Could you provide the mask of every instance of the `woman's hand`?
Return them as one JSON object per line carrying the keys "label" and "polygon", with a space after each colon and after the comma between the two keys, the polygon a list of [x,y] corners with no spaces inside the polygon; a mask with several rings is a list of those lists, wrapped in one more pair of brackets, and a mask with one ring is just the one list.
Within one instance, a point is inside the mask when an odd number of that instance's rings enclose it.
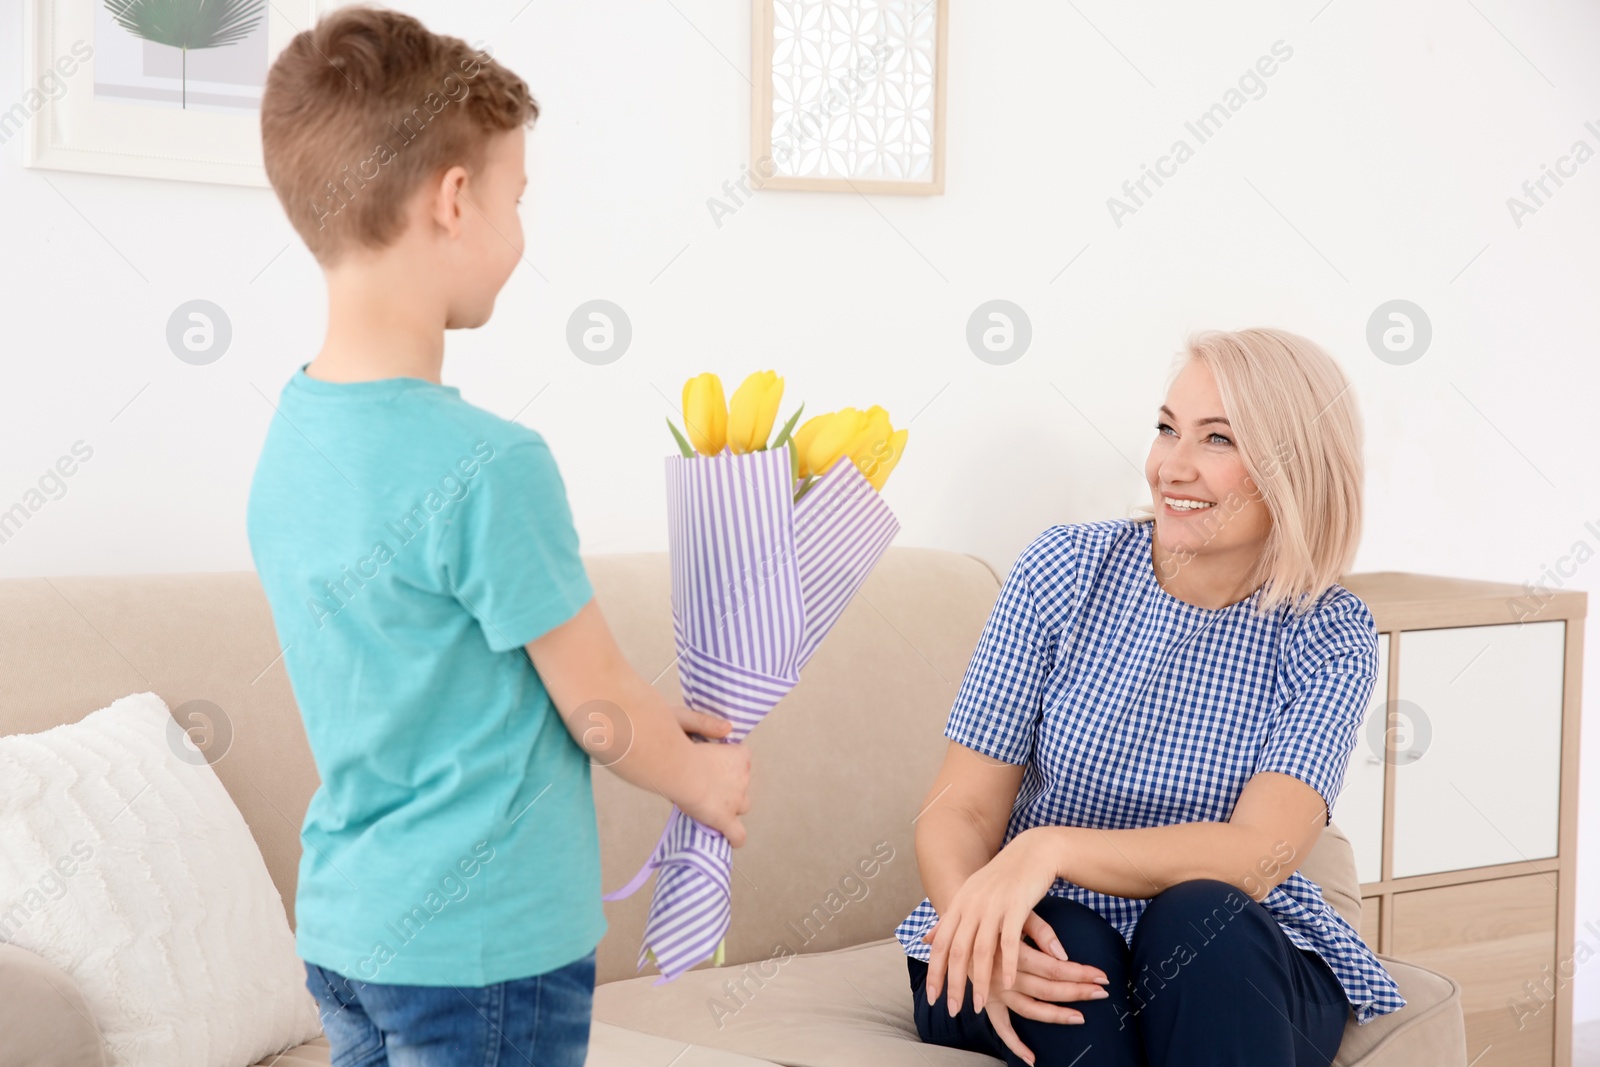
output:
{"label": "woman's hand", "polygon": [[1039,827],[1020,833],[986,864],[967,878],[935,926],[926,980],[927,995],[930,1005],[948,983],[947,1003],[952,1017],[959,1012],[969,974],[974,988],[974,1010],[982,1010],[998,955],[1000,966],[998,989],[1011,989],[1015,986],[1022,933],[1036,903],[1044,897],[1057,878],[1057,862],[1045,846],[1048,840]]}
{"label": "woman's hand", "polygon": [[[1016,1033],[1010,1018],[1012,1014],[1039,1021],[1070,1025],[1084,1022],[1082,1013],[1062,1005],[1068,1002],[1104,998],[1109,995],[1105,987],[1110,981],[1100,968],[1070,962],[1052,927],[1035,912],[1030,911],[1023,928],[1023,936],[1033,942],[1020,944],[1016,982],[1012,989],[995,988],[994,978],[982,1005],[997,1033],[1008,1048],[1030,1065],[1034,1062],[1033,1054]],[[938,930],[937,924],[922,940],[932,942]]]}

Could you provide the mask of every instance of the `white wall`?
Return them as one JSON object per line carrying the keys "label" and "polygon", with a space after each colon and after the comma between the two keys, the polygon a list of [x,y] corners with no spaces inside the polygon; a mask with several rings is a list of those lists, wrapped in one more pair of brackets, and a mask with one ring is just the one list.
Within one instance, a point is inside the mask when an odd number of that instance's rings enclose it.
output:
{"label": "white wall", "polygon": [[[1579,542],[1600,551],[1596,337],[1600,332],[1600,160],[1591,160],[1518,227],[1506,201],[1581,140],[1600,150],[1600,9],[1581,1],[1441,0],[1207,4],[952,0],[946,195],[936,199],[764,193],[716,226],[706,204],[748,159],[749,10],[741,0],[499,0],[473,4],[405,3],[436,29],[487,43],[529,81],[546,114],[530,141],[529,248],[487,328],[450,337],[445,375],[470,400],[542,430],[561,461],[587,552],[665,548],[661,457],[671,450],[662,421],[685,376],[712,368],[729,380],[771,366],[813,410],[879,401],[911,429],[908,455],[886,490],[904,525],[899,543],[975,551],[1001,570],[1048,523],[1120,516],[1146,495],[1139,474],[1170,355],[1193,328],[1277,324],[1322,341],[1353,377],[1368,431],[1368,521],[1356,570],[1400,569],[1517,582],[1536,580]],[[0,202],[6,206],[0,294],[10,324],[0,402],[0,508],[10,506],[79,438],[95,455],[0,553],[0,576],[248,568],[243,518],[249,476],[279,388],[317,349],[325,317],[320,276],[267,190],[58,173],[22,169],[20,137],[0,149]],[[1161,154],[1277,40],[1294,50],[1266,85],[1135,214],[1114,225],[1105,201]],[[236,330],[231,351],[211,367],[180,364],[163,341],[168,313],[196,296],[224,306]],[[580,363],[563,343],[568,313],[595,296],[623,305],[636,331],[631,351],[606,368]],[[1009,367],[980,363],[964,343],[965,320],[982,300],[1018,302],[1033,320],[1033,348]],[[1431,350],[1406,367],[1380,362],[1364,342],[1368,315],[1394,297],[1416,301],[1434,324]],[[1600,913],[1600,728],[1587,730],[1579,926]],[[22,95],[20,3],[0,7],[0,111]],[[1578,972],[1579,1019],[1600,1017],[1600,963]],[[1600,589],[1600,559],[1558,579],[1566,588]],[[1589,707],[1600,699],[1600,641],[1589,639]]]}

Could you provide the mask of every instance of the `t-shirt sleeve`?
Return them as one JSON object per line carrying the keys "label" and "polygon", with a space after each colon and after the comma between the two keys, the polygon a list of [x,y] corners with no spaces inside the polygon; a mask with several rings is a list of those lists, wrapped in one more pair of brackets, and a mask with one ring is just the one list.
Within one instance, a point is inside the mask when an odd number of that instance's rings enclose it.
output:
{"label": "t-shirt sleeve", "polygon": [[500,447],[489,460],[481,463],[475,483],[471,482],[461,517],[451,526],[457,535],[447,540],[446,568],[455,596],[481,626],[487,645],[495,652],[514,650],[573,618],[594,593],[580,556],[579,541],[569,508],[562,477],[546,443],[537,437]]}
{"label": "t-shirt sleeve", "polygon": [[1011,568],[967,668],[945,728],[944,736],[966,747],[1006,763],[1023,765],[1032,757],[1041,714],[1043,689],[1053,666],[1054,642],[1045,602],[1070,588],[1073,577],[1073,560],[1066,537],[1049,531],[1026,547]]}
{"label": "t-shirt sleeve", "polygon": [[1290,775],[1312,786],[1326,800],[1325,826],[1331,817],[1376,684],[1378,660],[1378,635],[1368,606],[1351,593],[1336,600],[1319,620],[1314,615],[1307,628],[1293,695],[1276,715],[1253,772],[1272,771]]}

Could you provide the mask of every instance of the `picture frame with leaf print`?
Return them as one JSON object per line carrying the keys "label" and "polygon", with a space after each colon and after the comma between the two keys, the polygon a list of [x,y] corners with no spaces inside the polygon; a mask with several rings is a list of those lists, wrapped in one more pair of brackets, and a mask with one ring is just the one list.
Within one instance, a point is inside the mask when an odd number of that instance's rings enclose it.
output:
{"label": "picture frame with leaf print", "polygon": [[261,158],[258,105],[269,63],[297,32],[310,27],[327,4],[322,0],[24,0],[24,79],[22,95],[9,107],[0,101],[0,146],[15,136],[24,139],[24,164],[29,167],[256,186],[268,185]]}

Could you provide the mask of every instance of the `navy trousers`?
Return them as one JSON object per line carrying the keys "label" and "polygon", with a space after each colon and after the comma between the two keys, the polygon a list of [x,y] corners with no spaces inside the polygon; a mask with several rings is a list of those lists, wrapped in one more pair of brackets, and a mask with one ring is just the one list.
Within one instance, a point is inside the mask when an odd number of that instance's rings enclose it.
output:
{"label": "navy trousers", "polygon": [[[1331,968],[1317,953],[1295,947],[1265,908],[1239,889],[1220,880],[1196,879],[1173,886],[1151,899],[1135,928],[1131,945],[1098,913],[1077,901],[1046,896],[1034,909],[1052,926],[1071,960],[1100,968],[1110,980],[1107,999],[1069,1002],[1085,1018],[1082,1024],[1044,1023],[1012,1014],[1013,1027],[1042,1067],[1328,1067],[1338,1050],[1351,1007]],[[970,981],[958,1015],[950,1017],[944,989],[931,1007],[925,998],[926,963],[907,957],[917,1030],[923,1041],[990,1054],[1015,1067],[1026,1063],[1006,1048],[985,1013],[973,1012]]]}

